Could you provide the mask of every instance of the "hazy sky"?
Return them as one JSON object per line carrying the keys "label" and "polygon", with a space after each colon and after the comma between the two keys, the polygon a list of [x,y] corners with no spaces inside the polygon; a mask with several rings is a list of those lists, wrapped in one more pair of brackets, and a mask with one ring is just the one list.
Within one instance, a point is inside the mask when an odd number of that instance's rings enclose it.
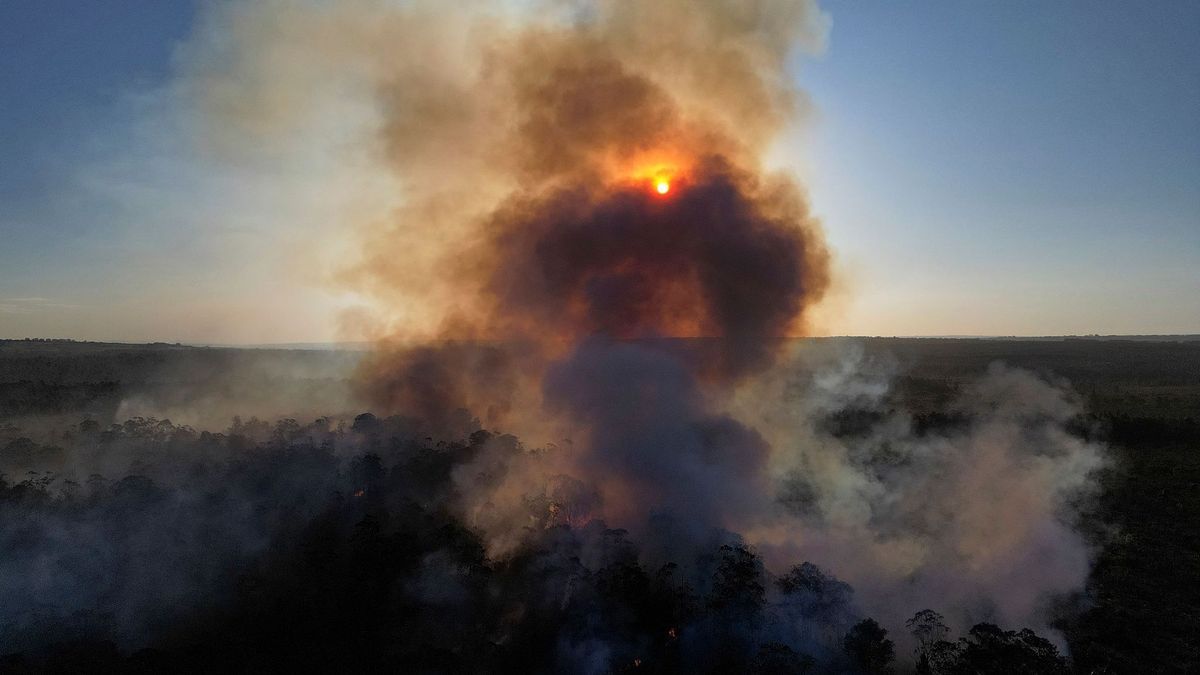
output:
{"label": "hazy sky", "polygon": [[[843,334],[1039,334],[1200,332],[1200,38],[1200,2],[823,2],[833,22],[824,55],[798,59],[795,73],[816,109],[811,119],[777,147],[774,159],[801,172],[839,260],[843,285],[824,317],[824,331]],[[9,0],[0,5],[0,335],[198,342],[279,342],[332,340],[345,296],[332,293],[306,252],[319,232],[322,251],[336,250],[337,224],[322,220],[339,211],[319,194],[354,195],[339,176],[317,175],[320,153],[238,163],[195,150],[186,86],[192,58],[212,36],[199,27],[208,12],[186,2],[130,1],[115,3]],[[314,194],[310,199],[279,199],[282,194]]]}

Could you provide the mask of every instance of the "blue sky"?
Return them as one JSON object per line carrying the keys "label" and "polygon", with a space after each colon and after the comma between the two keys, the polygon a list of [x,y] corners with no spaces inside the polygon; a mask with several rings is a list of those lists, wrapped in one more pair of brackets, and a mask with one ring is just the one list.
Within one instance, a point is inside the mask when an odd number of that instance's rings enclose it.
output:
{"label": "blue sky", "polygon": [[0,214],[6,226],[5,237],[18,237],[20,247],[5,247],[3,281],[13,284],[11,265],[26,271],[53,262],[58,240],[86,228],[88,224],[53,218],[54,202],[61,198],[82,158],[97,151],[98,131],[122,125],[121,114],[127,112],[127,97],[160,85],[171,75],[171,59],[175,44],[189,34],[195,8],[187,2],[132,1],[113,3],[70,2],[63,0],[12,0],[0,4],[0,92],[4,93],[0,114]]}
{"label": "blue sky", "polygon": [[131,266],[129,251],[114,247],[116,210],[109,195],[96,194],[86,187],[86,170],[112,152],[116,143],[131,131],[136,97],[163,85],[172,75],[172,53],[191,30],[195,7],[189,3],[142,0],[114,3],[71,2],[63,0],[14,0],[0,3],[0,183],[0,337],[50,336],[142,339],[144,335],[107,324],[108,305],[122,300],[119,276]]}
{"label": "blue sky", "polygon": [[1200,2],[829,2],[833,27],[825,57],[801,69],[800,79],[820,110],[812,141],[810,181],[816,209],[825,215],[830,236],[859,277],[846,331],[872,333],[1018,334],[1200,331],[1200,24]]}
{"label": "blue sky", "polygon": [[[833,22],[825,54],[799,63],[796,77],[815,105],[814,118],[775,154],[802,172],[838,257],[844,283],[822,318],[823,331],[842,334],[1044,334],[1200,332],[1200,37],[1200,2],[868,2],[823,2]],[[179,71],[179,53],[200,15],[191,2],[132,1],[113,3],[10,0],[0,6],[0,335],[212,342],[320,341],[334,336],[334,321],[318,290],[284,291],[289,282],[268,275],[257,281],[282,308],[278,317],[237,296],[248,280],[254,238],[231,224],[217,245],[208,239],[205,221],[173,207],[211,186],[159,138],[146,142],[146,127]],[[130,202],[158,204],[152,219]],[[242,253],[222,253],[231,240]]]}

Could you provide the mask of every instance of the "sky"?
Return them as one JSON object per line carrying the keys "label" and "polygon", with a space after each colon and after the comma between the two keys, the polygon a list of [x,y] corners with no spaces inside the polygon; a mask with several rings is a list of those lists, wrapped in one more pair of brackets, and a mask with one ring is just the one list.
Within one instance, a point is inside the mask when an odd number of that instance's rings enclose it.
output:
{"label": "sky", "polygon": [[[772,161],[801,175],[836,255],[839,284],[817,320],[820,333],[864,335],[1015,335],[1200,333],[1200,38],[1200,2],[874,2],[830,0],[821,4],[832,21],[823,53],[796,57],[794,75],[813,112],[773,150]],[[322,175],[322,154],[339,143],[335,133],[305,153],[234,159],[197,142],[195,57],[213,38],[208,5],[144,0],[116,3],[9,0],[0,9],[0,336],[209,343],[323,342],[340,338],[339,311],[354,300],[330,287],[323,261],[338,250],[337,223],[348,201],[368,198],[362,174]],[[342,120],[356,111],[334,110],[326,117]]]}

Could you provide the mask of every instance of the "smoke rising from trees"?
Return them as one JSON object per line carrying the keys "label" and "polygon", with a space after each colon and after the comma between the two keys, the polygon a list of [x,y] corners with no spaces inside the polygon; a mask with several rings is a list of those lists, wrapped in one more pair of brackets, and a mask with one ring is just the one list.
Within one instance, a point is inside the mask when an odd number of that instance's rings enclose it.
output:
{"label": "smoke rising from trees", "polygon": [[[890,399],[889,375],[852,353],[792,353],[792,342],[834,281],[831,257],[800,185],[763,165],[762,154],[805,107],[788,70],[797,51],[818,47],[824,19],[812,2],[671,2],[538,3],[537,10],[432,4],[236,5],[213,12],[211,32],[224,40],[196,45],[187,83],[214,123],[213,147],[236,155],[242,136],[267,146],[305,143],[293,122],[343,95],[363,103],[370,131],[352,140],[392,181],[394,209],[342,225],[363,244],[335,279],[370,302],[357,327],[379,343],[357,366],[353,387],[365,413],[353,419],[238,423],[220,435],[143,419],[105,430],[79,425],[64,447],[20,446],[41,473],[4,486],[2,624],[7,643],[32,654],[57,643],[108,641],[153,663],[189,655],[207,666],[407,667],[432,671],[612,672],[635,669],[800,672],[810,669],[881,671],[912,613],[935,604],[953,630],[972,637],[955,657],[1004,646],[1058,665],[1054,648],[981,622],[1049,632],[1052,601],[1083,589],[1091,553],[1072,523],[1103,452],[1068,429],[1080,410],[1068,389],[999,367],[957,398],[947,419],[928,426]],[[672,181],[668,194],[651,189],[662,176]]]}

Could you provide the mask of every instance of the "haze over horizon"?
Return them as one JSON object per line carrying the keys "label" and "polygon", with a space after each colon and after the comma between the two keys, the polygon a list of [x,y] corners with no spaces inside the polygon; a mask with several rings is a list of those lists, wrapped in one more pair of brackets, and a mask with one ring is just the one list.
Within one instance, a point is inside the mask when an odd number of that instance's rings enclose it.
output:
{"label": "haze over horizon", "polygon": [[[809,38],[789,69],[806,98],[807,113],[772,151],[772,163],[801,176],[834,255],[834,286],[814,314],[812,332],[819,335],[1013,335],[1200,334],[1200,48],[1200,5],[1163,2],[898,6],[834,1],[822,3],[828,31]],[[109,341],[239,344],[322,343],[358,339],[354,316],[366,299],[340,285],[341,263],[358,250],[347,223],[393,211],[401,198],[360,137],[378,121],[361,72],[345,67],[301,74],[303,44],[273,53],[270,73],[311,78],[311,100],[271,99],[277,116],[252,119],[275,135],[255,143],[231,142],[222,129],[252,83],[228,77],[229,38],[222,35],[238,5],[139,2],[110,6],[21,1],[0,5],[0,45],[7,63],[0,71],[0,251],[0,338],[46,337]],[[274,26],[242,23],[243,39],[276,38]]]}

